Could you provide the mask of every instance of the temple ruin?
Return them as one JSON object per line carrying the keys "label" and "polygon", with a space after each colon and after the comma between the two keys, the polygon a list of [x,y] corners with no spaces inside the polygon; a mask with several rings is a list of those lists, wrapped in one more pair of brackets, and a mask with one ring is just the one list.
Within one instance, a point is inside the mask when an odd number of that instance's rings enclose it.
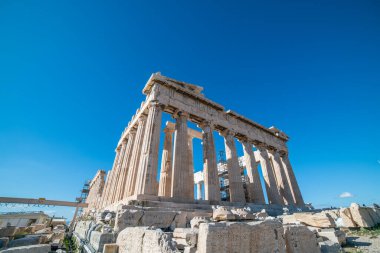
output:
{"label": "temple ruin", "polygon": [[[112,169],[108,173],[103,192],[95,208],[110,209],[119,204],[125,204],[132,200],[142,200],[180,203],[220,205],[230,205],[246,203],[286,206],[304,207],[304,201],[291,165],[289,161],[287,145],[288,136],[274,127],[267,128],[231,110],[225,110],[223,106],[205,97],[202,87],[179,81],[163,76],[159,73],[155,73],[150,77],[143,90],[146,98],[123,132],[117,145],[115,159]],[[198,173],[194,176],[193,153],[193,138],[202,139],[203,157],[203,171]],[[226,159],[226,163],[222,165],[217,163],[214,136],[218,132],[224,139]],[[175,122],[167,122],[165,128],[161,129],[163,112],[170,114]],[[238,140],[243,147],[244,157],[239,159],[234,139]],[[258,169],[258,163],[261,167],[268,203],[266,203]],[[221,188],[228,186],[228,201],[222,200]],[[160,137],[164,131],[164,145],[161,154],[159,148]],[[188,121],[195,123],[200,131],[188,128]],[[220,180],[221,176],[226,183],[221,185]],[[160,154],[162,157],[160,165],[158,164]],[[195,183],[197,192],[193,193]]]}

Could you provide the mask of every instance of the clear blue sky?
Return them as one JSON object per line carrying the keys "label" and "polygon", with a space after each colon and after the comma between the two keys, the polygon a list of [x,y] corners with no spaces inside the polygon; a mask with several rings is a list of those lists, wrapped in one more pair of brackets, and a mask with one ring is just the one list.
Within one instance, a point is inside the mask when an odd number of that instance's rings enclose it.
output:
{"label": "clear blue sky", "polygon": [[[203,86],[207,97],[268,127],[274,125],[286,132],[291,138],[289,142],[290,158],[305,199],[318,207],[347,205],[352,201],[368,204],[379,201],[380,145],[380,1],[374,1],[110,1],[34,1],[2,0],[0,7],[0,196],[31,197],[44,197],[50,199],[74,200],[86,178],[90,180],[99,168],[110,170],[116,145],[122,131],[144,97],[141,91],[151,73],[161,71],[164,75]],[[69,216],[71,210],[50,207],[49,211]],[[353,198],[339,198],[342,192],[352,193]],[[195,160],[200,161],[201,152],[196,151]],[[219,137],[216,148],[223,148]]]}

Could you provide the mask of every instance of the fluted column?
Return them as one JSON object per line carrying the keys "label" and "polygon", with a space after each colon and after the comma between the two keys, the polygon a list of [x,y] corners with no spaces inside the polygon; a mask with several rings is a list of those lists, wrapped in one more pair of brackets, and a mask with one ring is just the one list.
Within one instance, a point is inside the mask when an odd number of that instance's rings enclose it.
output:
{"label": "fluted column", "polygon": [[126,148],[128,140],[126,139],[125,138],[122,142],[121,152],[120,157],[118,160],[118,163],[116,167],[115,173],[114,180],[112,184],[111,197],[111,203],[114,203],[118,200],[116,199],[118,192],[118,186],[119,182],[121,179],[122,163],[123,165],[125,154],[126,156]]}
{"label": "fluted column", "polygon": [[136,131],[135,129],[131,129],[128,134],[128,141],[125,149],[125,153],[123,162],[121,166],[121,170],[119,182],[117,188],[116,202],[117,201],[122,200],[124,197],[125,189],[127,178],[129,168],[130,160],[132,153]]}
{"label": "fluted column", "polygon": [[291,192],[286,174],[281,161],[279,153],[275,150],[273,150],[269,152],[270,158],[272,159],[273,163],[274,170],[277,181],[277,186],[281,196],[283,197],[283,200],[286,205],[294,205],[294,202],[293,197]]}
{"label": "fluted column", "polygon": [[295,176],[291,165],[288,156],[288,154],[284,152],[284,153],[281,154],[280,159],[284,168],[289,184],[293,197],[297,206],[304,206],[305,204],[300,190]]}
{"label": "fluted column", "polygon": [[275,176],[269,156],[266,147],[263,145],[255,144],[258,150],[255,153],[260,161],[262,172],[264,178],[267,195],[269,204],[276,204],[283,205],[284,203],[282,199],[278,190]]}
{"label": "fluted column", "polygon": [[197,200],[201,200],[202,198],[202,189],[201,182],[197,182],[199,183],[196,183],[197,187]]}
{"label": "fluted column", "polygon": [[202,122],[199,126],[202,130],[203,155],[203,162],[204,184],[205,200],[214,201],[220,201],[220,191],[218,173],[217,167],[215,147],[213,134],[213,130],[212,126],[210,122]]}
{"label": "fluted column", "polygon": [[158,196],[172,197],[171,196],[172,172],[172,138],[174,130],[167,128],[164,129],[165,137],[163,150],[162,152],[161,167]]}
{"label": "fluted column", "polygon": [[158,195],[158,185],[156,177],[157,175],[158,160],[159,144],[161,125],[162,113],[162,105],[154,101],[149,105],[148,114],[144,136],[142,145],[140,166],[138,171],[135,189],[135,194]]}
{"label": "fluted column", "polygon": [[171,193],[172,197],[177,198],[182,198],[188,200],[192,199],[188,192],[189,184],[188,180],[189,174],[189,162],[188,139],[188,128],[187,126],[188,114],[184,112],[178,112],[174,117],[176,118],[175,133],[173,162],[172,177],[172,184]]}
{"label": "fluted column", "polygon": [[133,149],[129,166],[126,185],[124,194],[124,198],[128,197],[134,194],[135,186],[140,158],[142,144],[142,140],[144,133],[146,120],[146,116],[142,114],[138,120],[138,123],[137,130],[135,138],[135,144],[133,145]]}
{"label": "fluted column", "polygon": [[110,179],[110,178],[112,170],[107,172],[106,180],[103,192],[102,193],[101,202],[100,206],[101,208],[105,207],[106,203],[106,199],[107,195],[110,182],[109,183]]}
{"label": "fluted column", "polygon": [[188,190],[188,196],[192,198],[190,199],[194,199],[194,172],[193,153],[193,136],[189,134],[188,135],[188,160],[189,164],[188,171],[188,179],[186,185],[187,186],[188,186],[187,192]]}
{"label": "fluted column", "polygon": [[106,201],[106,206],[112,203],[112,193],[115,177],[116,172],[120,157],[121,157],[121,146],[118,146],[116,150],[117,154],[116,155],[112,169],[110,175],[110,177],[108,189]]}
{"label": "fluted column", "polygon": [[225,149],[227,162],[228,178],[229,182],[230,202],[245,202],[245,195],[241,176],[240,167],[237,154],[234,138],[231,132],[228,130],[221,133],[224,137]]}
{"label": "fluted column", "polygon": [[263,191],[260,179],[260,176],[258,172],[258,168],[257,163],[255,159],[252,147],[252,144],[250,143],[246,140],[242,140],[241,142],[243,147],[244,153],[244,158],[246,166],[247,173],[249,180],[249,182],[247,182],[247,188],[249,200],[248,201],[252,203],[265,204],[265,200]]}

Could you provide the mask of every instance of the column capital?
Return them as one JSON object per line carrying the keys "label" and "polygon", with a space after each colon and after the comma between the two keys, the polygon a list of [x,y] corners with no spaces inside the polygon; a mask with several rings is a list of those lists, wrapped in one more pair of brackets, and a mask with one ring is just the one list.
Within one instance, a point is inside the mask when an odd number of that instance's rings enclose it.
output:
{"label": "column capital", "polygon": [[175,129],[167,127],[166,126],[163,130],[163,132],[167,134],[171,134],[175,132]]}
{"label": "column capital", "polygon": [[176,110],[172,115],[172,117],[176,119],[180,117],[187,118],[189,118],[189,113],[185,112],[186,111]]}
{"label": "column capital", "polygon": [[137,120],[138,124],[139,123],[146,120],[147,118],[147,116],[143,114],[141,114],[139,118]]}
{"label": "column capital", "polygon": [[198,123],[198,125],[197,126],[203,130],[205,130],[207,128],[213,129],[214,126],[211,121],[205,120],[201,121],[203,122]]}
{"label": "column capital", "polygon": [[234,137],[235,133],[234,131],[229,129],[225,129],[225,130],[219,132],[219,134],[225,138],[229,138]]}
{"label": "column capital", "polygon": [[154,107],[162,109],[166,106],[165,105],[161,103],[157,100],[154,100],[150,101],[147,107],[149,108]]}

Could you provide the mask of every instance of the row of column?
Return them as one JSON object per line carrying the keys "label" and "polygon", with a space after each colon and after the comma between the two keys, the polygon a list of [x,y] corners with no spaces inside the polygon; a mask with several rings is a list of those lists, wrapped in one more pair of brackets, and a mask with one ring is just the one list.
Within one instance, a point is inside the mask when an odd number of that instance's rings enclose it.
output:
{"label": "row of column", "polygon": [[[141,115],[135,128],[130,129],[127,137],[116,151],[115,161],[112,169],[108,174],[102,199],[103,207],[133,195],[147,195],[171,197],[175,199],[194,200],[194,186],[192,136],[188,134],[187,121],[190,115],[185,112],[178,112],[173,115],[176,120],[174,129],[165,129],[164,147],[162,155],[160,181],[158,185],[156,178],[157,172],[162,108],[157,102],[151,102],[148,108],[148,116]],[[247,173],[249,180],[247,186],[249,202],[265,204],[265,200],[257,168],[260,161],[269,203],[278,204],[289,204],[304,205],[302,197],[286,153],[280,153],[268,148],[264,144],[251,142],[247,139],[240,139],[243,147]],[[202,130],[203,156],[204,188],[205,200],[220,201],[220,190],[212,123],[205,121],[198,125]],[[230,197],[230,202],[246,202],[245,196],[234,138],[234,133],[228,130],[221,132],[224,139],[226,152]],[[253,152],[253,145],[257,147],[257,151]],[[174,145],[172,148],[173,134],[174,132]]]}
{"label": "row of column", "polygon": [[102,207],[106,206],[136,194],[158,195],[158,185],[156,181],[157,170],[159,138],[161,122],[162,110],[161,105],[152,101],[148,108],[148,116],[141,115],[137,121],[137,127],[131,127],[127,136],[122,142],[121,146],[116,149],[116,154],[114,164],[111,171],[108,173],[102,199]]}

